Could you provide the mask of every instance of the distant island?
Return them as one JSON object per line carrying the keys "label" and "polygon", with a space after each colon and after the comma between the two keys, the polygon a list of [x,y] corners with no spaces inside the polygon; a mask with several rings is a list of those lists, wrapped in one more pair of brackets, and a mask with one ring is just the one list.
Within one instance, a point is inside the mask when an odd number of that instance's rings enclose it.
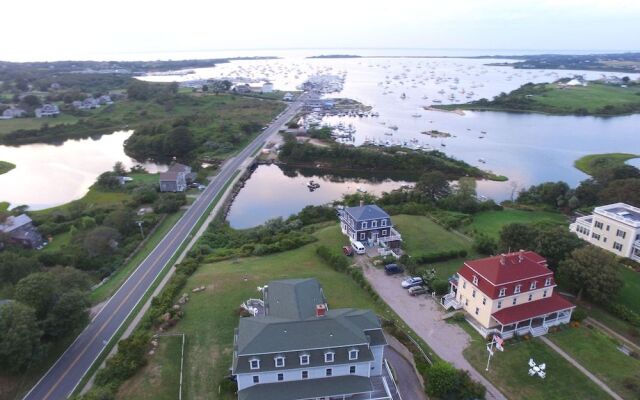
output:
{"label": "distant island", "polygon": [[621,53],[599,54],[574,55],[552,54],[513,56],[491,56],[473,57],[476,58],[490,58],[509,59],[520,60],[515,62],[495,63],[486,64],[492,66],[507,66],[519,69],[546,69],[579,70],[604,71],[615,72],[640,73],[640,53]]}
{"label": "distant island", "polygon": [[8,172],[16,167],[14,164],[8,162],[2,161],[0,161],[0,175],[4,174],[4,173]]}
{"label": "distant island", "polygon": [[640,82],[631,80],[627,77],[595,81],[585,81],[581,77],[570,79],[562,79],[553,83],[542,83],[538,84],[528,83],[509,93],[502,93],[491,100],[485,98],[464,104],[431,105],[432,108],[444,110],[467,110],[490,111],[525,112],[541,113],[554,115],[607,116],[624,115],[636,113],[640,113]]}
{"label": "distant island", "polygon": [[333,54],[329,55],[324,55],[310,56],[306,58],[309,59],[331,59],[350,58],[361,58],[361,56],[357,55],[350,55],[336,54]]}

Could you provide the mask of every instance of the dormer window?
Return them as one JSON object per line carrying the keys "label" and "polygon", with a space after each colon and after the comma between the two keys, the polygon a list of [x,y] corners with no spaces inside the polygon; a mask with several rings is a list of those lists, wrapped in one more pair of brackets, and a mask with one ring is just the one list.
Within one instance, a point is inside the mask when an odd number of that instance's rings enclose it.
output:
{"label": "dormer window", "polygon": [[285,365],[285,357],[281,356],[276,356],[275,359],[275,366],[278,367],[284,367]]}
{"label": "dormer window", "polygon": [[544,285],[546,286],[550,286],[551,284],[552,278],[550,277],[548,278],[546,278],[545,283]]}
{"label": "dormer window", "polygon": [[377,226],[377,220],[376,222],[375,220],[371,222],[371,224],[372,228],[376,228]]}
{"label": "dormer window", "polygon": [[537,281],[532,281],[530,285],[530,290],[533,290],[537,288]]}
{"label": "dormer window", "polygon": [[357,360],[359,351],[360,350],[354,349],[350,350],[349,351],[349,360]]}
{"label": "dormer window", "polygon": [[521,292],[521,289],[522,285],[518,284],[520,285],[516,285],[514,291],[515,295],[516,294]]}
{"label": "dormer window", "polygon": [[501,288],[499,292],[499,297],[504,297],[506,293],[506,288]]}
{"label": "dormer window", "polygon": [[309,363],[309,358],[310,358],[308,354],[302,354],[304,355],[300,355],[300,364],[303,365],[308,365]]}
{"label": "dormer window", "polygon": [[478,277],[474,275],[473,278],[473,284],[476,285],[478,284]]}
{"label": "dormer window", "polygon": [[386,219],[382,219],[381,222],[381,226],[387,226],[387,221]]}
{"label": "dormer window", "polygon": [[367,222],[365,221],[363,222],[362,223],[362,228],[365,229],[367,228]]}
{"label": "dormer window", "polygon": [[331,351],[327,351],[329,352],[325,352],[324,357],[324,359],[326,363],[330,363],[334,362],[334,359],[335,353]]}
{"label": "dormer window", "polygon": [[249,360],[250,364],[250,369],[253,370],[260,369],[260,363],[259,359],[254,358]]}

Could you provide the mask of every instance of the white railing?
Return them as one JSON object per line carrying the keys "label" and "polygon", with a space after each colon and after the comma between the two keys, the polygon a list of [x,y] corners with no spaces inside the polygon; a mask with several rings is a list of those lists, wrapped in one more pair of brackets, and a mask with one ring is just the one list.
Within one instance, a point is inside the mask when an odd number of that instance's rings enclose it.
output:
{"label": "white railing", "polygon": [[384,243],[386,243],[392,241],[401,241],[402,239],[401,234],[393,228],[390,228],[390,235],[388,236],[382,237],[378,237],[378,241]]}
{"label": "white railing", "polygon": [[449,293],[447,294],[441,298],[441,303],[445,309],[446,310],[447,310],[452,307],[456,310],[458,310],[462,308],[462,304],[457,301],[455,297],[455,293]]}

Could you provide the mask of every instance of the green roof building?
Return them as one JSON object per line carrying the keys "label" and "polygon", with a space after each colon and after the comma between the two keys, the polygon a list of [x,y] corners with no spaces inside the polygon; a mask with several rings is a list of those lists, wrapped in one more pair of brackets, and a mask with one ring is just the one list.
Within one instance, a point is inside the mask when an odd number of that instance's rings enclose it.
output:
{"label": "green roof building", "polygon": [[383,365],[383,356],[386,343],[378,318],[372,311],[349,308],[329,310],[321,285],[316,279],[291,279],[270,282],[263,290],[263,309],[253,317],[241,318],[235,333],[232,372],[238,382],[238,399],[243,400],[291,400],[324,399],[391,399]]}

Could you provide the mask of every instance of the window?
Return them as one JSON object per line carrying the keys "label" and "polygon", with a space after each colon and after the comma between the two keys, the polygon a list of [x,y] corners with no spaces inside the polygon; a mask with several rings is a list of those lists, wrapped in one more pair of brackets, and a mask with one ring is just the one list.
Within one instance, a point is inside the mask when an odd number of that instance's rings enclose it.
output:
{"label": "window", "polygon": [[466,281],[463,281],[463,289],[466,288]]}
{"label": "window", "polygon": [[500,309],[501,309],[502,305],[502,301],[499,301],[497,304],[497,308]]}
{"label": "window", "polygon": [[362,223],[362,228],[365,229],[367,228],[367,222],[365,221],[363,222]]}
{"label": "window", "polygon": [[610,230],[610,226],[608,224],[606,227],[606,231],[609,231]]}
{"label": "window", "polygon": [[600,240],[600,235],[595,233],[592,233],[592,238],[597,239],[595,240]]}
{"label": "window", "polygon": [[475,299],[476,295],[476,291],[475,288],[472,292],[472,297],[474,297]]}
{"label": "window", "polygon": [[372,228],[376,228],[377,226],[377,221],[373,220],[371,224]]}
{"label": "window", "polygon": [[468,306],[468,299],[465,299],[465,306]]}
{"label": "window", "polygon": [[309,356],[308,354],[304,354],[300,356],[300,364],[303,365],[308,365],[309,363]]}
{"label": "window", "polygon": [[517,303],[517,297],[514,297],[512,301],[512,305],[516,305]]}
{"label": "window", "polygon": [[356,372],[356,366],[350,366],[350,369],[349,373],[351,374],[355,374]]}
{"label": "window", "polygon": [[385,219],[381,220],[381,226],[387,226],[387,221],[388,220]]}
{"label": "window", "polygon": [[253,378],[253,383],[257,383],[255,384],[259,383],[259,377],[258,375],[254,375]]}
{"label": "window", "polygon": [[547,290],[544,290],[543,293],[542,297],[545,298],[547,295]]}
{"label": "window", "polygon": [[283,381],[284,379],[284,374],[282,373],[278,373],[277,376],[277,380],[279,381]]}
{"label": "window", "polygon": [[603,228],[603,223],[598,221],[596,221],[594,225],[595,225],[596,228],[601,229]]}
{"label": "window", "polygon": [[307,379],[308,377],[308,372],[307,370],[303,370],[301,373],[302,380],[303,379]]}
{"label": "window", "polygon": [[618,251],[622,251],[623,245],[617,242],[614,242],[613,244],[613,248]]}
{"label": "window", "polygon": [[334,362],[334,357],[335,353],[333,352],[325,352],[324,356],[325,360],[325,362]]}
{"label": "window", "polygon": [[533,290],[537,288],[537,281],[532,281],[530,285],[530,290]]}
{"label": "window", "polygon": [[388,230],[384,229],[380,232],[382,232],[382,236],[386,236],[387,235],[387,231]]}
{"label": "window", "polygon": [[529,294],[528,297],[528,301],[532,301],[532,294]]}
{"label": "window", "polygon": [[285,358],[282,356],[279,356],[275,357],[275,366],[278,367],[284,367],[285,365]]}
{"label": "window", "polygon": [[485,305],[486,305],[486,297],[483,297],[482,304]]}
{"label": "window", "polygon": [[365,233],[360,233],[360,240],[365,240]]}
{"label": "window", "polygon": [[349,360],[357,360],[359,351],[356,349],[354,349],[349,351]]}
{"label": "window", "polygon": [[332,370],[331,368],[327,368],[326,371],[326,376],[328,377],[332,376]]}
{"label": "window", "polygon": [[250,362],[250,369],[255,370],[260,368],[260,361],[257,359],[251,359]]}
{"label": "window", "polygon": [[504,297],[506,293],[506,288],[501,288],[499,292],[499,297]]}
{"label": "window", "polygon": [[478,284],[478,280],[477,276],[474,275],[473,278],[473,284],[476,285]]}
{"label": "window", "polygon": [[606,243],[608,238],[607,237],[603,237],[603,242]]}
{"label": "window", "polygon": [[477,306],[475,309],[475,314],[478,315],[479,313],[479,309]]}
{"label": "window", "polygon": [[546,278],[544,286],[550,286],[551,284],[552,279],[553,278],[549,277],[547,278]]}
{"label": "window", "polygon": [[516,294],[521,292],[521,288],[522,286],[523,285],[519,284],[515,286],[514,293]]}

